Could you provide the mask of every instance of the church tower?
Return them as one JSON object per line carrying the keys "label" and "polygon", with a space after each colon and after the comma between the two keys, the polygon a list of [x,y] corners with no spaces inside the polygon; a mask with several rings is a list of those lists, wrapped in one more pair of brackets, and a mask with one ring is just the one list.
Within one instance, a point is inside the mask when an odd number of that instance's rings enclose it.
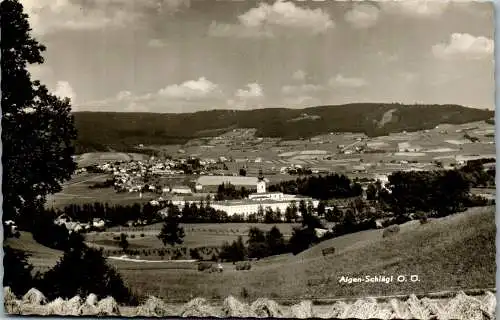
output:
{"label": "church tower", "polygon": [[264,179],[264,177],[262,173],[262,170],[259,170],[259,172],[257,184],[257,193],[266,193],[266,183]]}

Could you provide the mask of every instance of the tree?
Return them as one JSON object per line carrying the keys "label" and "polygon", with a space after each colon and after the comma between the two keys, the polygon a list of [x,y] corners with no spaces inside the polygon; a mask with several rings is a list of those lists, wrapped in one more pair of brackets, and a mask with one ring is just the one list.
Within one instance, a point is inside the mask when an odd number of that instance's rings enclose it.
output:
{"label": "tree", "polygon": [[266,241],[265,235],[263,231],[256,227],[251,227],[249,230],[248,237],[250,238],[246,241],[249,243],[264,242]]}
{"label": "tree", "polygon": [[269,253],[272,255],[282,254],[285,250],[285,241],[283,235],[275,225],[266,235],[267,244],[269,249]]}
{"label": "tree", "polygon": [[326,210],[325,207],[326,209],[325,203],[324,201],[320,201],[318,204],[317,211],[318,216],[322,217],[324,216],[326,211],[324,210]]}
{"label": "tree", "polygon": [[301,200],[299,203],[299,209],[298,209],[302,216],[307,215],[308,211],[307,205],[305,201],[306,200]]}
{"label": "tree", "polygon": [[63,256],[54,267],[44,274],[40,282],[40,290],[46,294],[49,299],[54,299],[58,297],[65,298],[70,298],[79,295],[84,297],[91,293],[96,294],[99,298],[103,298],[107,296],[113,296],[118,302],[127,303],[137,303],[136,299],[129,289],[125,286],[120,276],[116,270],[108,265],[102,254],[102,250],[98,250],[85,246],[82,235],[74,235],[70,241],[71,245],[69,249],[65,251]]}
{"label": "tree", "polygon": [[185,235],[183,228],[179,226],[179,218],[177,212],[174,210],[169,210],[168,215],[165,221],[158,238],[162,241],[165,246],[168,244],[175,246],[175,244],[183,244],[183,239]]}
{"label": "tree", "polygon": [[307,228],[303,229],[295,227],[293,229],[292,236],[289,241],[288,245],[291,252],[295,255],[307,249],[314,243],[318,240],[314,231],[314,229]]}
{"label": "tree", "polygon": [[372,201],[377,199],[377,188],[374,184],[370,183],[367,188],[366,192],[367,200],[371,200]]}
{"label": "tree", "polygon": [[129,243],[127,239],[128,237],[128,235],[124,233],[121,233],[120,236],[119,244],[120,248],[124,251],[126,251],[129,246]]}
{"label": "tree", "polygon": [[242,167],[239,171],[239,175],[242,176],[246,176],[246,172],[247,173],[245,169],[243,168]]}
{"label": "tree", "polygon": [[72,143],[76,136],[69,98],[62,99],[49,93],[48,89],[38,81],[33,81],[26,67],[31,64],[43,64],[42,52],[46,49],[30,35],[31,29],[28,22],[28,17],[23,11],[23,7],[18,0],[5,0],[0,4],[2,37],[1,56],[2,123],[3,191],[3,221],[16,220],[19,224],[27,227],[31,226],[32,217],[42,209],[47,195],[61,191],[62,182],[69,180],[76,166],[72,157],[74,150]]}
{"label": "tree", "polygon": [[262,205],[259,205],[257,213],[257,217],[256,217],[258,221],[259,222],[260,222],[264,221],[265,213],[264,209]]}
{"label": "tree", "polygon": [[33,275],[32,277],[33,266],[28,262],[29,255],[24,252],[12,248],[8,246],[4,246],[4,256],[3,260],[4,270],[3,286],[5,287],[9,286],[16,295],[24,295],[30,288],[34,287],[33,282]]}

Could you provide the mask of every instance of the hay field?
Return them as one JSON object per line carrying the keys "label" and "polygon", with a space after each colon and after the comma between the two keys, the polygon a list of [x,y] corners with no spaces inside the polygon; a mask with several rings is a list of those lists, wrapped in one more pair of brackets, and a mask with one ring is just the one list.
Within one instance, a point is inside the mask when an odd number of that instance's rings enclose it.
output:
{"label": "hay field", "polygon": [[98,182],[103,182],[111,177],[111,175],[107,174],[84,173],[84,174],[75,175],[71,180],[63,185],[63,191],[47,197],[46,208],[58,208],[62,209],[65,205],[76,204],[95,203],[95,202],[124,205],[145,202],[157,198],[157,195],[148,193],[144,193],[141,199],[138,193],[117,193],[111,188],[100,188],[94,189],[88,188]]}
{"label": "hay field", "polygon": [[[251,227],[256,227],[264,231],[268,231],[274,226],[273,224],[251,223],[240,223],[210,224],[182,224],[185,234],[184,243],[176,247],[196,248],[208,246],[209,247],[219,247],[225,242],[231,242],[237,240],[238,236],[241,236],[245,242],[248,238],[248,232]],[[128,240],[131,250],[173,248],[169,246],[164,247],[162,242],[157,238],[162,226],[162,222],[154,225],[142,227],[113,227],[104,232],[99,233],[93,232],[86,235],[86,242],[90,245],[103,248],[106,250],[119,250],[118,242],[112,238],[122,233],[128,234]],[[292,236],[292,228],[299,224],[292,224],[284,223],[276,225],[286,239]],[[153,258],[149,254],[148,259]],[[140,258],[146,258],[141,256]]]}
{"label": "hay field", "polygon": [[[291,255],[269,258],[275,261],[264,259],[255,263],[252,270],[243,272],[236,271],[229,265],[222,274],[206,274],[191,270],[178,270],[156,269],[153,274],[146,271],[118,269],[128,283],[138,291],[162,297],[185,297],[187,301],[191,295],[209,297],[239,295],[244,287],[250,297],[291,298],[352,296],[401,294],[407,292],[426,292],[457,288],[493,287],[495,283],[495,232],[494,207],[470,208],[467,212],[432,221],[426,225],[415,224],[402,227],[400,233],[392,237],[382,239],[382,231],[379,230],[341,237],[324,242],[321,246],[339,246],[339,251],[331,257],[325,258],[321,256],[319,247],[295,256]],[[340,284],[338,280],[340,276],[364,275],[419,275],[420,282],[395,283],[385,284],[376,283]]]}
{"label": "hay field", "polygon": [[[194,296],[202,296],[208,298],[218,298],[230,295],[239,296],[244,288],[250,298],[264,297],[286,299],[349,297],[400,294],[408,292],[420,293],[453,289],[462,289],[495,287],[495,207],[470,208],[467,212],[431,221],[424,225],[414,222],[402,225],[400,233],[388,238],[382,238],[382,230],[371,230],[348,235],[326,241],[296,256],[290,254],[267,258],[253,263],[252,269],[248,271],[235,271],[233,264],[224,264],[224,272],[220,274],[206,274],[193,269],[193,263],[149,263],[128,262],[108,259],[109,263],[115,266],[129,286],[140,293],[154,295],[167,300],[175,298],[186,302]],[[33,254],[30,260],[38,269],[50,267],[60,258],[62,252],[44,247],[33,241],[30,235],[22,233],[21,239],[8,239],[8,244]],[[395,283],[386,284],[374,283],[339,284],[338,280],[340,276],[383,275],[417,274],[421,282]],[[321,248],[336,247],[336,253],[329,257],[322,257]]]}

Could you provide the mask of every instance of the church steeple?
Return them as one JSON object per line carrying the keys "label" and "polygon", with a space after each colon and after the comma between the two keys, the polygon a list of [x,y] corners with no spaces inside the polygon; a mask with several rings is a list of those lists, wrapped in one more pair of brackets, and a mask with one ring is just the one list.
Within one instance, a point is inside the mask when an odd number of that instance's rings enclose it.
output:
{"label": "church steeple", "polygon": [[257,184],[257,193],[266,193],[266,183],[264,179],[263,172],[262,174],[262,169],[260,169],[259,172]]}
{"label": "church steeple", "polygon": [[264,177],[263,174],[262,169],[259,169],[258,180],[260,181],[264,181]]}

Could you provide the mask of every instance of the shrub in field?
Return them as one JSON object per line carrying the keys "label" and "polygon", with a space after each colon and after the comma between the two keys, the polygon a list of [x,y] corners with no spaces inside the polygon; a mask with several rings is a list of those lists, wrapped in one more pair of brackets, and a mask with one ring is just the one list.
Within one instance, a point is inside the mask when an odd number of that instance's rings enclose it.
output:
{"label": "shrub in field", "polygon": [[198,271],[203,271],[211,269],[211,268],[213,264],[212,262],[203,261],[199,263],[198,264]]}
{"label": "shrub in field", "polygon": [[130,236],[133,240],[135,238],[135,234],[133,234]]}
{"label": "shrub in field", "polygon": [[250,262],[246,261],[241,261],[236,263],[236,270],[249,270],[251,269],[251,265]]}
{"label": "shrub in field", "polygon": [[141,232],[140,237],[145,237],[145,235],[146,234],[142,233]]}
{"label": "shrub in field", "polygon": [[394,235],[398,233],[399,233],[400,229],[399,225],[392,225],[384,229],[383,234],[383,238]]}
{"label": "shrub in field", "polygon": [[420,211],[415,214],[415,218],[419,220],[420,222],[420,224],[426,224],[428,221],[428,215],[424,212]]}

